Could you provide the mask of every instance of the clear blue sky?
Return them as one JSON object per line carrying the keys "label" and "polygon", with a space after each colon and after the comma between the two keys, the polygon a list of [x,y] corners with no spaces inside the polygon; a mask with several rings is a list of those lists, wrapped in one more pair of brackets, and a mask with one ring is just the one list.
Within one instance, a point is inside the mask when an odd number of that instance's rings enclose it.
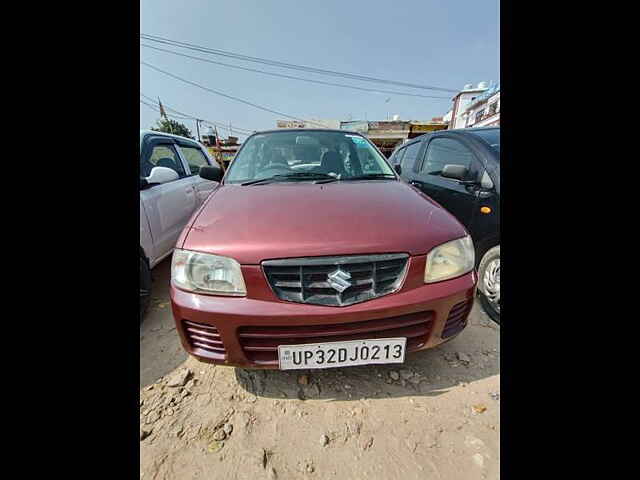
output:
{"label": "clear blue sky", "polygon": [[[352,0],[348,1],[252,0],[212,1],[140,0],[141,32],[242,54],[297,64],[419,84],[460,90],[465,84],[499,80],[499,0],[459,1],[405,0],[401,2]],[[372,93],[283,79],[227,68],[140,47],[140,59],[197,83],[300,118],[354,119],[383,120],[396,113],[404,120],[426,120],[445,114],[451,106],[450,99],[431,99]],[[140,65],[140,90],[150,97],[160,97],[163,103],[183,112],[253,130],[275,128],[276,120],[284,118],[208,93]],[[247,67],[332,82],[416,93],[450,96],[448,93],[361,82],[281,69],[168,47],[163,48]],[[140,104],[140,129],[154,125],[159,114]],[[195,134],[194,121],[184,121]]]}

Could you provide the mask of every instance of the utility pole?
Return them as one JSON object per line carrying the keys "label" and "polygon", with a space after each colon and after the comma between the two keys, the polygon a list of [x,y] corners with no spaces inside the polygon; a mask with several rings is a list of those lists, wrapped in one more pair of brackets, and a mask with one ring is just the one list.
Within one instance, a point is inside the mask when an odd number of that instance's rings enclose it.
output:
{"label": "utility pole", "polygon": [[165,120],[167,123],[172,134],[174,133],[173,130],[171,123],[161,102],[158,96],[158,100],[159,108],[161,116],[164,116]]}
{"label": "utility pole", "polygon": [[201,140],[199,126],[199,122],[202,120],[196,119],[195,122],[196,122],[197,136],[199,143]]}

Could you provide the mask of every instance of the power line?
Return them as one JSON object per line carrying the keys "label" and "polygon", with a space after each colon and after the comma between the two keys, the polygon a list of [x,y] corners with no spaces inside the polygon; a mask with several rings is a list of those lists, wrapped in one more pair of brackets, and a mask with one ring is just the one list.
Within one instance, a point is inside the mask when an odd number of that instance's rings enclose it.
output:
{"label": "power line", "polygon": [[[181,112],[172,108],[165,104],[163,105],[166,111],[167,110],[178,113],[181,117],[181,119],[187,120],[191,120],[200,121],[208,125],[213,125],[217,126],[222,129],[229,130],[229,127],[225,124],[221,122],[217,122],[205,119]],[[235,127],[234,129],[243,134],[250,134],[254,132],[254,130],[251,130],[240,127]],[[158,104],[154,100],[147,96],[141,93],[142,96],[152,101],[154,106],[156,110],[159,110]]]}
{"label": "power line", "polygon": [[[145,105],[158,112],[160,111],[158,106],[155,104],[151,104],[140,99],[140,103]],[[173,114],[167,115],[175,119],[184,120],[192,120],[194,119],[189,117],[178,115],[176,115],[172,113]]]}
{"label": "power line", "polygon": [[[198,119],[194,117],[187,117],[179,116],[171,113],[166,115],[172,119],[185,120],[194,120],[202,122],[204,125],[208,125],[211,123],[204,119]],[[159,107],[156,105],[150,104],[140,99],[140,103],[145,105],[157,112],[159,112]],[[253,132],[245,133],[240,131],[240,128],[234,128],[234,130],[238,130],[238,135],[243,136],[247,136]],[[225,127],[223,124],[219,124],[218,127],[222,129],[223,128],[229,131],[229,127]],[[165,106],[166,110],[169,108]]]}
{"label": "power line", "polygon": [[139,35],[144,39],[150,41],[215,55],[278,67],[314,73],[324,75],[335,76],[357,80],[371,82],[402,86],[406,87],[456,93],[459,90],[388,80],[364,75],[347,73],[313,67],[299,65],[256,57],[249,56],[207,47],[200,46],[192,43],[177,41],[155,35],[143,34]]}
{"label": "power line", "polygon": [[234,100],[261,110],[276,114],[288,118],[306,123],[314,124],[318,126],[326,128],[326,125],[316,122],[310,120],[306,120],[281,112],[241,99],[209,88],[178,76],[154,66],[144,61],[140,61],[140,64],[144,65],[166,75],[183,82],[199,88],[214,94],[222,96],[229,99]]}
{"label": "power line", "polygon": [[306,82],[352,89],[369,92],[390,94],[415,97],[439,99],[445,99],[450,100],[450,96],[434,96],[403,92],[373,89],[337,83],[327,82],[311,79],[304,78],[249,68],[215,61],[199,57],[189,55],[141,43],[141,46],[183,57],[201,61],[221,66],[252,72],[278,77],[297,80]]}
{"label": "power line", "polygon": [[[174,112],[183,117],[180,119],[189,120],[193,120],[200,121],[207,125],[216,126],[227,131],[231,132],[231,130],[226,124],[194,116],[177,110],[163,103],[163,107],[167,110]],[[239,127],[233,127],[233,131],[234,130],[243,135],[247,135],[251,134],[256,131],[248,129]],[[152,108],[159,112],[159,106],[153,98],[146,95],[142,92],[139,92],[141,96],[149,100],[153,103]],[[146,105],[151,106],[146,102],[139,100]],[[178,118],[174,115],[169,115],[175,118]]]}
{"label": "power line", "polygon": [[[282,112],[278,112],[244,100],[239,98],[228,95],[214,90],[170,73],[166,71],[142,61],[140,63],[162,73],[189,84],[213,93],[241,102],[260,109],[296,120],[314,124],[320,126],[325,127],[325,125],[318,123],[291,116]],[[223,125],[218,124],[222,129],[230,130]],[[239,129],[242,130],[251,131],[247,129]],[[210,122],[214,124],[218,122]]]}
{"label": "power line", "polygon": [[[148,107],[157,112],[160,112],[159,107],[156,105],[148,103],[140,99],[140,103]],[[166,115],[174,119],[183,120],[192,120],[192,118],[178,115],[171,113]]]}

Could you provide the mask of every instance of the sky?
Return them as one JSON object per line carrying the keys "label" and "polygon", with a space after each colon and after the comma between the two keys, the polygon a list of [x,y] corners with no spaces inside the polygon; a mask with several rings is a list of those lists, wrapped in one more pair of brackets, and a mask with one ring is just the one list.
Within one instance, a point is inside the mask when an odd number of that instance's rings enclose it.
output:
{"label": "sky", "polygon": [[[430,0],[379,1],[345,0],[304,1],[296,0],[237,0],[231,1],[199,0],[140,0],[140,32],[226,51],[283,62],[416,84],[459,90],[467,83],[499,82],[499,0],[434,1]],[[452,93],[357,81],[279,68],[146,42],[150,45],[229,64],[328,82],[445,97],[437,99],[368,92],[285,79],[229,68],[140,47],[140,59],[161,69],[214,90],[302,119],[385,120],[396,114],[403,120],[425,120],[444,115],[452,106]],[[140,91],[174,109],[190,115],[253,131],[276,128],[276,121],[289,119],[208,92],[140,65]],[[140,103],[140,129],[149,128],[156,123],[159,113]],[[179,120],[187,125],[196,136],[195,120]],[[220,130],[222,137],[229,133]]]}

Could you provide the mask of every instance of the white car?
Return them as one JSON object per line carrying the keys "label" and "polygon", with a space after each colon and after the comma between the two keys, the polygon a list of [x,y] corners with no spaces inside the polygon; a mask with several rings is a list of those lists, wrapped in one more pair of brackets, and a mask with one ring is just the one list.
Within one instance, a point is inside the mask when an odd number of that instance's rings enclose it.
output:
{"label": "white car", "polygon": [[219,164],[211,158],[206,148],[196,141],[184,137],[148,130],[140,130],[140,313],[141,322],[150,299],[152,282],[150,270],[171,253],[181,232],[191,217],[209,195],[220,184],[201,178],[199,174],[201,168],[220,168]]}

